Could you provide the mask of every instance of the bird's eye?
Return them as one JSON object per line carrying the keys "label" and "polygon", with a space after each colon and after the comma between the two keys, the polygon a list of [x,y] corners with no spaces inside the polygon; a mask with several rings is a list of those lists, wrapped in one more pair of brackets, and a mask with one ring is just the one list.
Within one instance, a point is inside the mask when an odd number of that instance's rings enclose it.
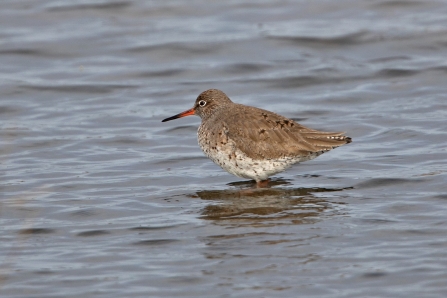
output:
{"label": "bird's eye", "polygon": [[206,105],[206,101],[202,100],[200,102],[199,100],[199,104],[202,108],[203,107]]}

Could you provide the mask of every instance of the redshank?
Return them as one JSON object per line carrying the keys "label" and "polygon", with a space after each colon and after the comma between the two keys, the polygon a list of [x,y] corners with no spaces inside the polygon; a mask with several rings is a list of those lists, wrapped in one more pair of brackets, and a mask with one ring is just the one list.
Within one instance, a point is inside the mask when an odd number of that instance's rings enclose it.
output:
{"label": "redshank", "polygon": [[201,118],[201,124],[198,129],[198,142],[205,155],[228,172],[239,177],[256,180],[258,186],[265,185],[269,177],[285,170],[294,164],[312,159],[332,149],[351,142],[351,138],[346,136],[341,132],[325,132],[311,129],[301,125],[292,120],[272,112],[254,107],[233,103],[225,93],[216,89],[210,89],[201,93],[196,100],[193,108],[163,120],[164,122],[187,116],[196,115]]}

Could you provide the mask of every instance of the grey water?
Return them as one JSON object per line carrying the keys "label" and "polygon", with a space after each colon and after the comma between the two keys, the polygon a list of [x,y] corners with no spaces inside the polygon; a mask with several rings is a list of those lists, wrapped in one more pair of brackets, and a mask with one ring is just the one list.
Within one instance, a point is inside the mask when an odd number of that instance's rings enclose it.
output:
{"label": "grey water", "polygon": [[[0,12],[0,297],[446,297],[447,289],[447,2],[430,0],[248,1],[108,1],[4,0]],[[197,94],[212,87],[223,90],[233,101],[274,111],[315,129],[346,132],[354,142],[272,177],[271,188],[254,189],[252,182],[229,175],[205,157],[197,145],[196,132],[201,119],[191,116],[162,124],[160,120],[192,107]]]}

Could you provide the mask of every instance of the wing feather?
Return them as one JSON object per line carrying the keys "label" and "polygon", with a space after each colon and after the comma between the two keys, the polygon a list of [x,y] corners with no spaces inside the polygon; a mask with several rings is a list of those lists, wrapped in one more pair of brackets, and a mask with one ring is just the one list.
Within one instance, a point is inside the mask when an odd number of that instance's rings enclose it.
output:
{"label": "wing feather", "polygon": [[324,152],[350,142],[350,138],[344,136],[343,132],[325,132],[311,129],[299,124],[292,120],[269,111],[239,104],[235,104],[235,108],[223,119],[216,119],[212,129],[217,133],[224,131],[228,138],[232,140],[237,145],[240,150],[253,159],[277,158],[295,156],[302,156],[308,154]]}

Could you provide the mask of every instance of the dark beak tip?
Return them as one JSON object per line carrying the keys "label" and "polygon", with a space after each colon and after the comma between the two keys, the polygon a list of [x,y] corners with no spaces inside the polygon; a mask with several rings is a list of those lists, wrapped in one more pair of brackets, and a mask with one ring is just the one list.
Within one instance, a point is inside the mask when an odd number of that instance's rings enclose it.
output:
{"label": "dark beak tip", "polygon": [[164,119],[160,122],[165,122],[176,119],[176,117],[170,117],[168,118]]}

